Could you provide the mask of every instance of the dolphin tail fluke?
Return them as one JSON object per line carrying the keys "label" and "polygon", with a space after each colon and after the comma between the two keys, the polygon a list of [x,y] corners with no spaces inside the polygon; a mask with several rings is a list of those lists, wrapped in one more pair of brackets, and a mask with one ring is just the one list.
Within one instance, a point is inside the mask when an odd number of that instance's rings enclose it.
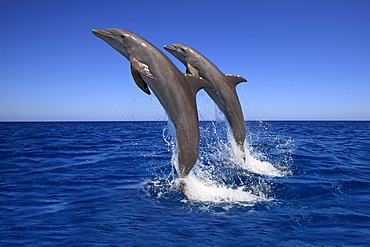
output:
{"label": "dolphin tail fluke", "polygon": [[242,76],[229,74],[225,74],[225,75],[232,84],[233,85],[236,87],[239,83],[243,82],[247,82],[247,79],[243,78]]}
{"label": "dolphin tail fluke", "polygon": [[206,88],[213,89],[213,86],[207,81],[202,78],[199,78],[189,74],[185,74],[186,79],[188,80],[189,84],[192,88],[195,94],[201,89]]}

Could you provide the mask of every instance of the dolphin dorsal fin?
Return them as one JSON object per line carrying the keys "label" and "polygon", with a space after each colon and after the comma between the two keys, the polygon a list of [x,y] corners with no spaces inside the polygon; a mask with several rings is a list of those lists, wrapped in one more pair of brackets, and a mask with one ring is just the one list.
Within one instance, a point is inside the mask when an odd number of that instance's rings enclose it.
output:
{"label": "dolphin dorsal fin", "polygon": [[130,57],[130,62],[132,67],[142,75],[151,79],[156,80],[156,79],[149,69],[149,66],[144,63],[140,62],[140,61],[133,57]]}
{"label": "dolphin dorsal fin", "polygon": [[242,76],[229,74],[225,74],[225,75],[235,88],[239,83],[243,82],[247,82],[247,79],[243,78]]}
{"label": "dolphin dorsal fin", "polygon": [[201,89],[206,88],[213,89],[213,86],[207,81],[202,78],[193,76],[193,75],[188,74],[184,74],[188,81],[195,94]]}
{"label": "dolphin dorsal fin", "polygon": [[132,76],[135,82],[140,89],[147,94],[150,95],[151,93],[149,89],[147,84],[146,83],[143,79],[140,73],[131,65],[131,70]]}

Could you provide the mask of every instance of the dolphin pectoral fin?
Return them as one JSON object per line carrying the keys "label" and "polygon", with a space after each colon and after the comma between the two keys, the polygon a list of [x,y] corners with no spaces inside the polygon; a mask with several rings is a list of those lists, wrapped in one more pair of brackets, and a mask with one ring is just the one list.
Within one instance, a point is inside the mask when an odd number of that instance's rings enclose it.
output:
{"label": "dolphin pectoral fin", "polygon": [[225,74],[225,75],[232,84],[233,85],[236,87],[239,83],[243,82],[247,82],[247,79],[243,78],[242,76],[229,74]]}
{"label": "dolphin pectoral fin", "polygon": [[132,67],[139,73],[143,76],[144,76],[150,79],[156,80],[156,79],[149,69],[148,65],[145,64],[141,62],[135,58],[134,57],[130,57],[130,62]]}
{"label": "dolphin pectoral fin", "polygon": [[150,95],[151,93],[148,87],[148,86],[141,76],[141,75],[131,64],[131,70],[132,76],[135,82],[140,89],[147,94]]}
{"label": "dolphin pectoral fin", "polygon": [[207,81],[201,78],[197,77],[194,76],[189,74],[185,74],[185,76],[187,79],[190,85],[195,93],[195,94],[201,89],[206,88],[213,89],[213,86]]}
{"label": "dolphin pectoral fin", "polygon": [[186,71],[187,73],[192,75],[196,77],[200,77],[199,75],[199,71],[195,68],[189,63],[187,63],[187,71]]}

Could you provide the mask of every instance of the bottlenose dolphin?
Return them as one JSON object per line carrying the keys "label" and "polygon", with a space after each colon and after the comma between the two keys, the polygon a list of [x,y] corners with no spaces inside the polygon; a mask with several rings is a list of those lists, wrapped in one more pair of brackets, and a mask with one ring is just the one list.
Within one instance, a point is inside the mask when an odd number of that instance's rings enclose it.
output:
{"label": "bottlenose dolphin", "polygon": [[241,106],[239,100],[236,90],[237,85],[242,82],[247,82],[246,79],[238,75],[223,74],[213,63],[200,53],[193,48],[189,46],[181,44],[175,44],[173,45],[165,45],[164,48],[182,62],[187,67],[187,72],[195,76],[203,78],[212,84],[213,88],[206,88],[205,90],[217,105],[220,110],[224,113],[229,123],[233,133],[234,138],[240,149],[244,152],[244,142],[246,135],[246,127]]}
{"label": "bottlenose dolphin", "polygon": [[[178,149],[178,162],[179,176],[185,179],[193,167],[198,157],[199,151],[199,128],[198,115],[196,101],[196,93],[202,88],[207,87],[212,88],[211,84],[204,80],[187,74],[183,74],[165,54],[148,41],[136,34],[125,30],[114,28],[104,30],[92,29],[93,34],[102,39],[130,61],[132,76],[139,88],[147,94],[150,94],[152,90],[167,113],[176,130],[176,138]],[[181,186],[186,197],[185,185],[182,179]]]}

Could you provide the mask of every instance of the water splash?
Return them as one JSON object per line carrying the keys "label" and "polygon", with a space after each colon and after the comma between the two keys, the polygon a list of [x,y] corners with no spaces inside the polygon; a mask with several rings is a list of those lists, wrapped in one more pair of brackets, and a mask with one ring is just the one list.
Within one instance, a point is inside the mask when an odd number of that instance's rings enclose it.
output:
{"label": "water splash", "polygon": [[252,206],[256,202],[272,200],[269,198],[265,195],[261,193],[258,195],[254,194],[253,191],[248,190],[247,186],[238,186],[217,181],[218,180],[213,180],[209,177],[202,176],[198,173],[196,174],[191,172],[188,177],[183,181],[186,185],[186,194],[189,200],[201,201],[202,202],[223,203],[236,203],[240,205],[247,206]]}
{"label": "water splash", "polygon": [[[280,177],[289,175],[288,165],[291,160],[291,148],[287,154],[274,150],[279,153],[277,155],[280,160],[274,162],[269,160],[268,153],[264,153],[255,149],[250,145],[248,140],[245,141],[244,146],[244,154],[238,146],[233,137],[231,129],[225,121],[212,123],[210,127],[202,129],[202,132],[206,134],[206,138],[201,144],[201,151],[200,160],[207,160],[206,162],[211,163],[215,160],[223,160],[227,163],[233,164],[247,170],[248,171],[257,174],[272,177]],[[290,139],[283,144],[283,142],[275,143],[280,139],[268,137],[264,141],[275,145],[275,149],[281,148],[282,149],[288,149],[292,144]],[[226,135],[221,134],[226,132]],[[285,157],[282,160],[281,157]]]}
{"label": "water splash", "polygon": [[[237,146],[233,138],[229,127],[221,121],[214,122],[202,122],[200,127],[201,133],[199,158],[192,171],[187,178],[181,181],[186,184],[186,196],[190,201],[205,202],[216,204],[234,204],[246,206],[250,206],[262,201],[269,201],[274,200],[272,189],[274,187],[269,177],[279,177],[288,175],[286,163],[275,165],[268,161],[268,156],[263,154],[263,152],[256,150],[246,142],[245,147],[245,161],[244,161],[242,152]],[[178,176],[177,148],[175,138],[175,128],[169,120],[167,125],[163,131],[163,138],[168,147],[168,151],[172,154],[171,160],[172,170],[165,178],[159,177],[146,181],[146,191],[150,194],[161,200],[188,202],[181,191],[180,180]]]}

